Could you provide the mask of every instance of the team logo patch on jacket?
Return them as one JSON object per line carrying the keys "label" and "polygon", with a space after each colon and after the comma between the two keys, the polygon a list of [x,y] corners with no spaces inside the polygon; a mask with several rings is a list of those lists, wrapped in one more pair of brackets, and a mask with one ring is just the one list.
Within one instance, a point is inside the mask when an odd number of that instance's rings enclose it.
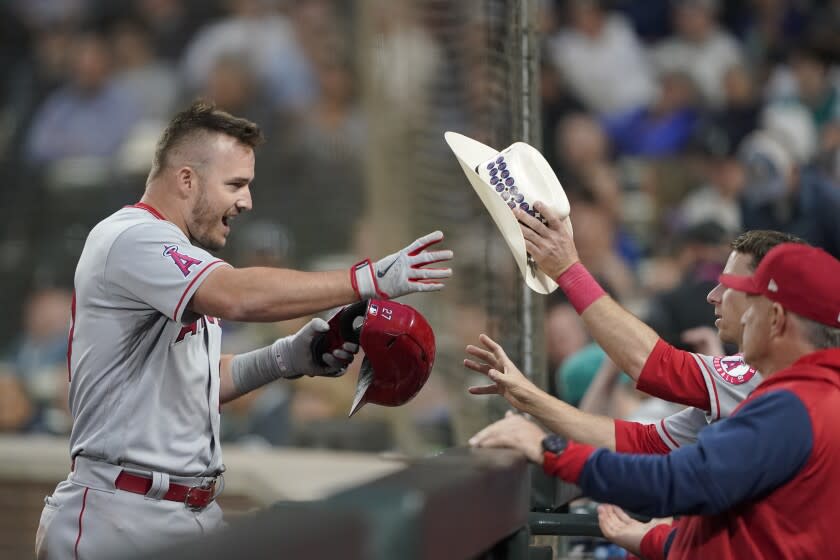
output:
{"label": "team logo patch on jacket", "polygon": [[742,355],[734,355],[732,356],[723,356],[715,357],[713,361],[715,371],[719,376],[727,382],[734,385],[739,385],[747,382],[756,374],[756,370],[748,366],[744,361]]}

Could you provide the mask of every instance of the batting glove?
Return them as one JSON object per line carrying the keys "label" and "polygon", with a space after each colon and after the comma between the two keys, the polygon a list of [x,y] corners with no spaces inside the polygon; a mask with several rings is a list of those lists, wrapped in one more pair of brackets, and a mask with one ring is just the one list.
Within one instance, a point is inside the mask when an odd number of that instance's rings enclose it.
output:
{"label": "batting glove", "polygon": [[360,299],[368,299],[372,298],[387,299],[396,298],[410,293],[436,291],[443,288],[444,284],[436,281],[451,277],[452,272],[450,268],[421,268],[427,265],[447,261],[453,258],[452,250],[426,251],[428,247],[443,240],[444,234],[440,231],[435,231],[416,240],[405,248],[374,263],[368,258],[351,267],[351,281],[355,292]]}
{"label": "batting glove", "polygon": [[342,347],[321,355],[324,364],[315,363],[312,353],[312,341],[317,335],[325,333],[330,329],[327,322],[320,318],[314,318],[295,334],[277,340],[271,345],[272,354],[280,368],[282,377],[290,379],[301,377],[302,375],[336,377],[342,376],[360,348],[357,344],[345,342]]}

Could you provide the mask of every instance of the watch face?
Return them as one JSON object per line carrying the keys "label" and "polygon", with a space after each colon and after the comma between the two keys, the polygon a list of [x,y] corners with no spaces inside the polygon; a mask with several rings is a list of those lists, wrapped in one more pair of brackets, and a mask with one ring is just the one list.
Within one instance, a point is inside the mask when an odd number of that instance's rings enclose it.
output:
{"label": "watch face", "polygon": [[567,440],[561,436],[554,434],[548,434],[542,441],[542,446],[544,450],[552,453],[559,454],[563,452],[567,445]]}

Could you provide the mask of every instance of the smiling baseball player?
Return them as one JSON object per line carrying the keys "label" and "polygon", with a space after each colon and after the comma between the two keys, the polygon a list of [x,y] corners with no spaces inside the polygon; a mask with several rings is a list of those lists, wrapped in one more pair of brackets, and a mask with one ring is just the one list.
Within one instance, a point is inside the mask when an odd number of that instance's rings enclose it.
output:
{"label": "smiling baseball player", "polygon": [[452,251],[426,251],[444,237],[440,231],[426,235],[402,250],[376,262],[366,259],[348,270],[313,273],[271,268],[236,269],[208,252],[224,247],[234,217],[252,208],[250,187],[254,176],[255,147],[263,140],[258,126],[199,102],[174,117],[161,137],[142,200],[111,215],[91,230],[76,270],[68,355],[70,405],[74,420],[70,443],[73,470],[46,499],[35,544],[39,559],[117,558],[147,551],[221,527],[223,513],[214,500],[220,489],[219,477],[224,470],[219,439],[219,405],[279,378],[341,375],[359,347],[350,344],[323,355],[317,364],[312,356],[312,339],[329,328],[325,320],[313,319],[297,333],[244,355],[221,355],[221,320],[274,321],[303,316],[370,297],[393,298],[413,292],[440,290],[451,269],[422,267],[451,259]]}

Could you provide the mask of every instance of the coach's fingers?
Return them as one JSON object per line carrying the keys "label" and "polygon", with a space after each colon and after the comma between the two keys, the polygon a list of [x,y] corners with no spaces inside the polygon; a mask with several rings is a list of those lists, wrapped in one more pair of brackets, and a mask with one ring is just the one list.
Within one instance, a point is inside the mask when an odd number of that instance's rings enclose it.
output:
{"label": "coach's fingers", "polygon": [[467,368],[482,374],[487,375],[489,371],[490,367],[488,364],[481,363],[473,361],[474,360],[464,359],[462,364]]}
{"label": "coach's fingers", "polygon": [[499,364],[503,364],[510,360],[501,346],[487,335],[483,333],[479,335],[479,340],[484,347],[491,352]]}
{"label": "coach's fingers", "polygon": [[507,387],[511,385],[511,376],[507,376],[502,372],[494,368],[490,368],[487,374],[489,378],[498,384],[504,387]]}
{"label": "coach's fingers", "polygon": [[496,357],[489,351],[485,349],[472,345],[468,345],[466,348],[466,352],[470,355],[486,363],[490,363],[496,365],[500,365],[496,363]]}
{"label": "coach's fingers", "polygon": [[468,393],[476,395],[487,395],[498,394],[499,390],[497,385],[493,384],[494,385],[476,386],[470,386],[468,389]]}
{"label": "coach's fingers", "polygon": [[597,512],[599,525],[605,537],[610,538],[614,537],[617,533],[621,525],[615,513],[615,506],[607,504],[598,505]]}
{"label": "coach's fingers", "polygon": [[545,218],[547,227],[549,229],[557,231],[562,227],[562,222],[566,217],[561,215],[556,209],[541,201],[535,201],[534,205],[534,209],[538,212]]}
{"label": "coach's fingers", "polygon": [[526,243],[531,243],[537,246],[541,246],[542,243],[545,243],[545,238],[539,235],[531,229],[520,224],[520,229],[524,239]]}
{"label": "coach's fingers", "polygon": [[500,433],[493,433],[483,438],[475,447],[494,448],[516,448],[516,442],[508,434]]}
{"label": "coach's fingers", "polygon": [[550,230],[542,221],[522,210],[517,207],[514,211],[515,216],[520,223],[522,228],[523,225],[533,231],[538,237],[546,237],[550,234]]}

